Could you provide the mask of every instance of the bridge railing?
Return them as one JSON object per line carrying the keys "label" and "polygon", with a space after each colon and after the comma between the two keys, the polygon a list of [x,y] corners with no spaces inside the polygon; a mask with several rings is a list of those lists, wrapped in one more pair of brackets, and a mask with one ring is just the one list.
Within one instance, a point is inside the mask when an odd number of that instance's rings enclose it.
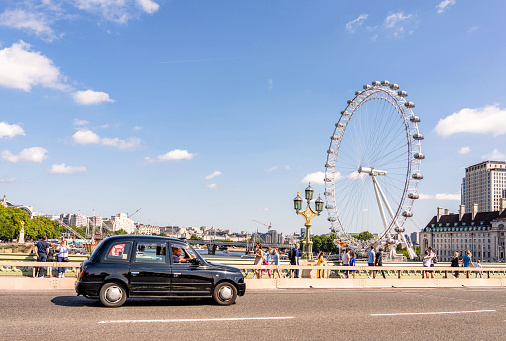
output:
{"label": "bridge railing", "polygon": [[35,274],[36,268],[41,267],[46,268],[46,276],[52,276],[52,272],[59,267],[66,268],[70,271],[67,275],[71,274],[71,276],[77,276],[78,272],[77,270],[80,266],[81,262],[48,262],[26,261],[0,261],[0,276],[17,276],[31,274],[34,278]]}

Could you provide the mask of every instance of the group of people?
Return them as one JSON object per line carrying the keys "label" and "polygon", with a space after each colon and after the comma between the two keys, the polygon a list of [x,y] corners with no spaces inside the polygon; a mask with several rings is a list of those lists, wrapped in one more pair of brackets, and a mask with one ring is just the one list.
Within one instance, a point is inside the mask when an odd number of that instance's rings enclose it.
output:
{"label": "group of people", "polygon": [[[37,241],[34,246],[34,252],[37,257],[37,262],[47,262],[49,257],[53,257],[48,260],[50,261],[54,261],[54,253],[56,255],[57,262],[68,262],[68,256],[69,252],[67,241],[63,240],[60,244],[52,244],[47,241],[47,236],[44,236],[41,240]],[[47,267],[37,267],[34,275],[38,278],[43,278]],[[58,278],[63,278],[64,274],[67,269],[66,267],[58,267]]]}
{"label": "group of people", "polygon": [[[472,257],[472,253],[468,250],[465,255],[461,258],[459,257],[459,253],[455,252],[454,256],[451,262],[451,267],[476,267],[481,268],[482,266],[480,260],[473,264]],[[423,259],[423,267],[434,267],[438,260],[437,256],[431,246],[425,252]],[[434,278],[434,274],[432,270],[426,270],[426,278]],[[475,272],[475,278],[482,277],[482,270]],[[459,271],[454,271],[453,278],[459,278]]]}
{"label": "group of people", "polygon": [[[265,251],[262,247],[261,243],[256,244],[254,265],[279,265],[279,259],[283,253],[278,250],[279,249],[268,247]],[[255,269],[255,278],[262,278],[265,272],[267,271],[269,278],[275,278],[275,274],[277,273],[279,278],[281,278],[281,275],[278,269],[274,269],[272,275],[270,269],[265,270]]]}
{"label": "group of people", "polygon": [[[382,266],[383,256],[384,249],[380,247],[376,253],[374,250],[374,246],[371,245],[367,255],[368,261],[368,266]],[[368,277],[370,280],[372,275],[372,278],[376,278],[376,275],[377,271],[375,270],[372,270],[368,272]],[[385,274],[383,270],[380,270],[381,274],[382,274],[383,278],[386,278]]]}

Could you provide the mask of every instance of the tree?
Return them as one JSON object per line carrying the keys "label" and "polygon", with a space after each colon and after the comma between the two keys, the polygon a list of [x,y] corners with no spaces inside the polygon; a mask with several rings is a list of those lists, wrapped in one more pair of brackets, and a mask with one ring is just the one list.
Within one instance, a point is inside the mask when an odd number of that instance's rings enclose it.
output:
{"label": "tree", "polygon": [[117,230],[113,233],[116,235],[125,235],[129,233],[127,231],[123,229],[118,229],[120,230]]}
{"label": "tree", "polygon": [[371,233],[367,231],[363,231],[361,232],[360,232],[357,238],[359,240],[361,240],[366,241],[371,239],[374,238],[374,235]]}
{"label": "tree", "polygon": [[203,240],[203,239],[202,237],[198,237],[196,234],[192,234],[190,238],[190,240]]}

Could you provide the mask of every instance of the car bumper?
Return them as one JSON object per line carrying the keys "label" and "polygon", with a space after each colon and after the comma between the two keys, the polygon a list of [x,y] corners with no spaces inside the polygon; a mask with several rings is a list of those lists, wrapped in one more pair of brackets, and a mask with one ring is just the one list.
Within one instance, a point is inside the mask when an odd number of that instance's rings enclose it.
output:
{"label": "car bumper", "polygon": [[90,285],[90,283],[85,284],[81,281],[76,281],[74,286],[75,290],[78,295],[89,296],[97,296],[98,292],[99,284]]}
{"label": "car bumper", "polygon": [[244,295],[246,291],[246,283],[238,283],[238,296],[244,296]]}

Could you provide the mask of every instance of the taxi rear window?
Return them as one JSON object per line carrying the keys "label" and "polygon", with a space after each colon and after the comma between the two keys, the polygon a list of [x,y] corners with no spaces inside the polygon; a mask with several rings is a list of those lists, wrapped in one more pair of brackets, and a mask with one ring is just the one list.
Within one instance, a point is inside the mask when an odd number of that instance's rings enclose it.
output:
{"label": "taxi rear window", "polygon": [[132,242],[128,241],[120,241],[114,243],[110,245],[104,258],[105,260],[112,261],[123,261],[128,262],[130,259],[130,255],[132,247]]}

